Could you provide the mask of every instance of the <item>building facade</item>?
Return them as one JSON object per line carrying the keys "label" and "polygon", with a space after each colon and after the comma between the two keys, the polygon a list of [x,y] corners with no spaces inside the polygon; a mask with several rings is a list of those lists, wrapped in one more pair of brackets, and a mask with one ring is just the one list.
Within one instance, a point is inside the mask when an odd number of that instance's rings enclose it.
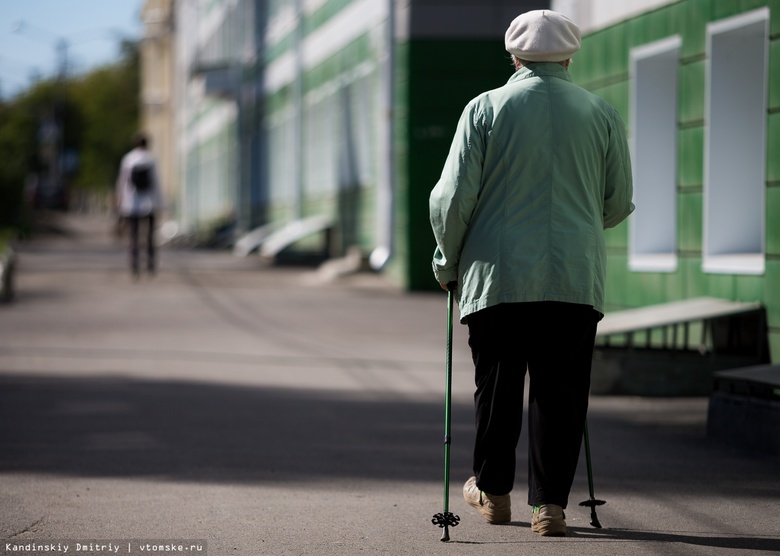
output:
{"label": "building facade", "polygon": [[589,23],[582,48],[570,68],[574,81],[609,100],[619,111],[627,124],[631,141],[637,209],[627,223],[607,232],[609,254],[607,290],[608,309],[632,308],[702,296],[763,303],[767,311],[772,361],[780,361],[780,218],[780,159],[777,155],[780,142],[780,1],[698,0],[625,2],[619,7],[605,0],[553,3],[555,8],[583,16]]}
{"label": "building facade", "polygon": [[780,138],[780,3],[776,0],[562,0],[547,2],[400,0],[183,0],[173,3],[175,128],[174,133],[178,221],[186,231],[233,220],[241,231],[321,216],[333,222],[333,256],[355,247],[402,289],[436,289],[430,266],[434,243],[428,222],[427,198],[438,178],[461,110],[477,94],[505,83],[513,71],[503,47],[503,33],[516,14],[548,6],[568,14],[584,29],[583,46],[570,68],[574,81],[609,100],[623,116],[631,137],[637,210],[628,222],[606,233],[609,251],[607,300],[610,311],[702,296],[764,303],[768,312],[771,352],[776,362],[780,353],[780,226],[780,160],[775,155]]}
{"label": "building facade", "polygon": [[175,147],[178,182],[176,216],[184,231],[195,232],[232,220],[243,231],[267,224],[276,227],[312,216],[323,216],[333,222],[331,253],[337,256],[354,247],[360,250],[374,268],[390,274],[401,288],[436,288],[429,265],[434,245],[427,219],[427,196],[438,176],[462,107],[476,94],[504,83],[513,72],[503,46],[503,33],[514,16],[529,9],[549,7],[549,2],[525,1],[508,6],[501,0],[477,2],[418,0],[182,0],[174,3],[175,40]]}
{"label": "building facade", "polygon": [[141,43],[141,80],[141,126],[151,137],[151,147],[158,160],[158,168],[164,197],[168,203],[175,203],[178,196],[178,188],[177,154],[175,148],[175,105],[176,97],[174,75],[174,25],[173,0],[147,0],[142,8],[141,16],[145,31]]}

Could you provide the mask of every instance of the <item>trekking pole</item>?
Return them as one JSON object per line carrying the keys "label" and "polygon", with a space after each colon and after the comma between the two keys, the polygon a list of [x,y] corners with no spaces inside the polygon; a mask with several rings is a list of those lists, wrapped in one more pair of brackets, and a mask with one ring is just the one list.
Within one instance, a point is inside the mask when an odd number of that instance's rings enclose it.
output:
{"label": "trekking pole", "polygon": [[596,506],[604,505],[606,502],[602,500],[595,499],[593,481],[592,467],[587,419],[585,420],[584,427],[584,439],[586,459],[589,491],[590,498],[586,501],[580,502],[579,506],[586,506],[591,508],[591,517],[590,524],[596,528],[602,528],[596,513]]}
{"label": "trekking pole", "polygon": [[453,314],[455,283],[448,283],[448,290],[447,336],[446,355],[445,419],[444,458],[444,482],[443,511],[434,515],[431,522],[444,530],[440,541],[445,542],[450,540],[448,528],[457,526],[460,520],[459,516],[449,512],[449,482],[450,460],[450,449],[451,439],[450,435],[451,409],[452,350]]}

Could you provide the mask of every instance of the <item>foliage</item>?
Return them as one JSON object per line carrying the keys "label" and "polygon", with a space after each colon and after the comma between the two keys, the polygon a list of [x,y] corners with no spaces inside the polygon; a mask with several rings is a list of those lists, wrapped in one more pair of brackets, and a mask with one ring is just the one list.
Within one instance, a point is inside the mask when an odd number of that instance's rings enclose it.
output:
{"label": "foliage", "polygon": [[122,63],[97,69],[71,85],[71,96],[76,100],[83,123],[79,146],[80,158],[80,169],[74,181],[74,187],[86,190],[104,190],[112,188],[121,158],[130,147],[132,135],[138,131],[139,117],[139,54],[133,43],[126,43]]}
{"label": "foliage", "polygon": [[[0,102],[0,150],[3,160],[0,166],[0,227],[11,226],[21,226],[23,215],[22,210],[25,191],[24,185],[28,174],[40,169],[37,145],[37,103],[39,99],[30,92],[20,97],[13,103]],[[37,89],[38,96],[45,96],[43,89]]]}
{"label": "foliage", "polygon": [[0,167],[0,227],[25,228],[29,197],[24,183],[34,181],[33,177],[47,173],[46,157],[40,140],[42,123],[53,116],[63,123],[62,152],[75,154],[75,165],[68,166],[64,181],[71,191],[111,192],[121,157],[128,148],[132,135],[138,129],[139,115],[139,56],[137,43],[125,42],[121,61],[97,69],[81,76],[68,77],[65,81],[53,79],[39,82],[26,91],[9,100],[0,100],[0,152],[2,156]]}

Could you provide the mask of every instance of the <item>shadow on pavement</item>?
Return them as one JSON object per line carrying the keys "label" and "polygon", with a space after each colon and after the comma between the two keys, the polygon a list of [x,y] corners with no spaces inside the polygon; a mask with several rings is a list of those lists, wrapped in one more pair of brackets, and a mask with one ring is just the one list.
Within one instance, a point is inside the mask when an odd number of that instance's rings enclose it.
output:
{"label": "shadow on pavement", "polygon": [[665,543],[676,543],[715,548],[724,548],[744,550],[756,550],[772,552],[780,552],[780,538],[773,538],[750,536],[729,536],[725,534],[713,534],[709,536],[706,532],[699,535],[692,535],[687,533],[670,531],[654,531],[623,529],[600,529],[570,528],[570,536],[575,537],[616,541],[643,541]]}
{"label": "shadow on pavement", "polygon": [[[273,389],[187,382],[149,381],[111,377],[95,378],[32,377],[3,374],[0,378],[0,472],[42,472],[91,477],[160,477],[165,479],[210,482],[302,481],[332,478],[423,480],[440,480],[442,467],[443,405],[380,399],[331,392]],[[453,448],[453,461],[468,466],[469,450],[465,441]],[[455,408],[454,422],[470,423],[470,408]]]}
{"label": "shadow on pavement", "polygon": [[[670,543],[715,548],[762,551],[777,553],[780,549],[780,538],[775,538],[752,536],[730,536],[723,534],[711,534],[703,533],[696,535],[680,532],[668,532],[626,529],[600,529],[569,527],[569,533],[565,540],[576,539],[586,539],[597,542],[602,541],[612,543],[627,542],[649,542],[669,544]],[[481,545],[507,544],[507,541],[471,541],[454,539],[448,544]],[[531,524],[527,522],[513,522],[508,525],[529,529]],[[538,537],[538,542],[549,542],[557,539]],[[524,539],[514,544],[528,545],[528,541]]]}
{"label": "shadow on pavement", "polygon": [[[371,393],[285,389],[180,381],[160,381],[115,377],[75,377],[4,374],[0,376],[0,472],[36,472],[88,477],[155,477],[172,480],[224,483],[313,481],[341,478],[438,482],[442,477],[443,404]],[[661,419],[656,405],[635,403],[626,412],[600,411],[598,399],[592,405],[591,430],[596,496],[603,499],[620,489],[657,495],[739,497],[770,500],[780,498],[776,460],[736,451],[707,440],[700,417],[695,420],[679,408],[679,421],[670,416]],[[473,438],[472,409],[469,403],[453,403],[452,492],[455,496],[469,471]],[[527,438],[524,430],[518,449],[516,495],[525,498]],[[585,464],[581,459],[570,504],[586,499]]]}

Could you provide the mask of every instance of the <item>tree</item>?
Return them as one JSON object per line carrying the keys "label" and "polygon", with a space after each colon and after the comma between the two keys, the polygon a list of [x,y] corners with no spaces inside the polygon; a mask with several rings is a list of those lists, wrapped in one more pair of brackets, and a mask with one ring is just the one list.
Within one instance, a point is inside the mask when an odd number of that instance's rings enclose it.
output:
{"label": "tree", "polygon": [[[8,101],[0,101],[0,150],[3,154],[3,162],[0,166],[0,227],[25,228],[26,203],[25,184],[34,181],[35,176],[57,175],[61,182],[56,186],[77,191],[107,194],[111,192],[121,157],[128,148],[133,133],[137,131],[139,119],[139,55],[137,42],[124,42],[121,59],[115,64],[107,65],[80,76],[69,77],[65,81],[53,79],[38,82],[33,87]],[[56,121],[63,133],[57,148],[57,172],[51,173],[51,152],[46,149],[47,122]]]}
{"label": "tree", "polygon": [[47,106],[51,106],[53,95],[51,85],[39,84],[35,88],[17,97],[11,102],[0,102],[0,150],[3,154],[3,162],[0,166],[0,227],[24,227],[24,217],[25,184],[28,177],[42,170],[38,141],[40,122]]}
{"label": "tree", "polygon": [[102,192],[111,191],[121,158],[128,149],[133,134],[138,131],[139,119],[139,53],[136,43],[125,42],[123,46],[122,60],[116,64],[96,69],[71,85],[70,94],[82,119],[82,130],[79,146],[80,167],[73,184],[75,188],[85,191]]}

